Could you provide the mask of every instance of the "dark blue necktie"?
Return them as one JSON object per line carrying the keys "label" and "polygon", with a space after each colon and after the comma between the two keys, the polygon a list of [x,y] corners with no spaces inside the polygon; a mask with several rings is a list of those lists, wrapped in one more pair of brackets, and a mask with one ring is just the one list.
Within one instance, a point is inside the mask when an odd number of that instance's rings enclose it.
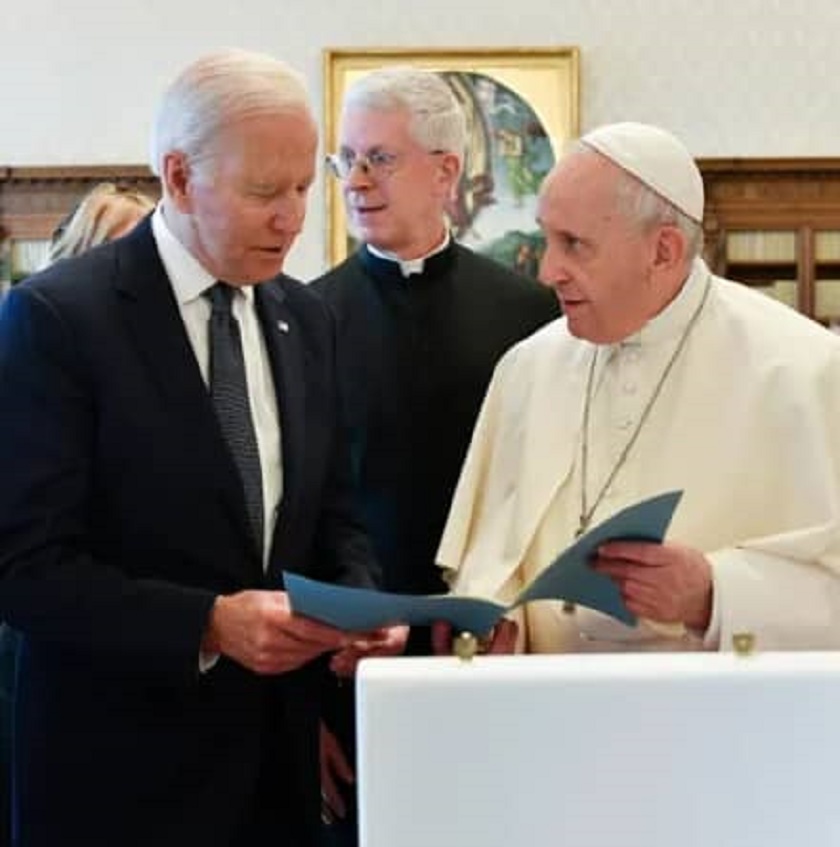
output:
{"label": "dark blue necktie", "polygon": [[254,425],[251,415],[240,329],[232,310],[233,287],[223,283],[217,283],[204,294],[211,300],[212,308],[209,324],[210,372],[209,380],[211,397],[223,435],[232,453],[242,481],[246,506],[255,539],[261,556],[263,551],[263,502],[261,466]]}

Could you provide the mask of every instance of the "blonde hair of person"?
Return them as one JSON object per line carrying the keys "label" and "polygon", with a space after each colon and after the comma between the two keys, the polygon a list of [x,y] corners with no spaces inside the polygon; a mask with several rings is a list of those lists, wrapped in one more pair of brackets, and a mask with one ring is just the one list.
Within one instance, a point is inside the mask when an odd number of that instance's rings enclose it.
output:
{"label": "blonde hair of person", "polygon": [[124,189],[108,181],[97,185],[86,195],[54,238],[50,249],[49,262],[78,255],[97,245],[125,234],[154,208],[154,201],[140,192]]}

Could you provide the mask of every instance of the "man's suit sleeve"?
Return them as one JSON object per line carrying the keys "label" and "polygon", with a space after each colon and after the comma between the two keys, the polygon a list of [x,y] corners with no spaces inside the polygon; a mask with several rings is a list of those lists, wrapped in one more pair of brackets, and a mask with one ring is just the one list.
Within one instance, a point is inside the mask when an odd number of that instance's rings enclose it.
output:
{"label": "man's suit sleeve", "polygon": [[0,313],[0,486],[0,616],[33,638],[130,664],[139,670],[145,666],[195,676],[200,634],[214,598],[210,592],[190,590],[162,581],[129,579],[116,564],[100,560],[90,548],[91,492],[96,483],[95,444],[97,433],[97,402],[95,378],[85,359],[92,347],[82,346],[54,304],[35,288],[19,287],[8,293]]}

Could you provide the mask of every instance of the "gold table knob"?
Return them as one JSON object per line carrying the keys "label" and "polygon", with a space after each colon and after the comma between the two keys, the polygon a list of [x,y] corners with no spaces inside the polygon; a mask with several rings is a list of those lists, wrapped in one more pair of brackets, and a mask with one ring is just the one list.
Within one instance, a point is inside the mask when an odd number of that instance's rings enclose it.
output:
{"label": "gold table knob", "polygon": [[747,656],[752,655],[755,651],[756,639],[754,633],[745,631],[733,633],[732,640],[733,651],[740,656]]}
{"label": "gold table knob", "polygon": [[479,645],[478,639],[471,632],[463,631],[454,639],[453,646],[453,654],[463,661],[470,661],[478,651]]}

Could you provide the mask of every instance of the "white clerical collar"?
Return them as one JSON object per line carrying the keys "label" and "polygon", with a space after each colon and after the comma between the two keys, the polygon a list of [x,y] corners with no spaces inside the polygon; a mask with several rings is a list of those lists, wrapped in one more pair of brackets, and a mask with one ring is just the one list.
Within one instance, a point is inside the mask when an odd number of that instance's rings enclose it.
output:
{"label": "white clerical collar", "polygon": [[[200,298],[204,292],[218,281],[193,255],[178,239],[167,224],[163,212],[162,204],[159,203],[154,211],[151,222],[153,234],[162,263],[169,279],[177,302],[182,306]],[[253,285],[235,287],[248,298],[253,297]]]}
{"label": "white clerical collar", "polygon": [[394,262],[399,265],[402,274],[404,278],[408,278],[411,274],[420,274],[423,272],[426,260],[439,253],[443,252],[449,245],[451,238],[449,231],[446,230],[442,242],[425,255],[411,260],[403,260],[398,256],[391,252],[378,249],[372,245],[367,244],[367,249],[371,253],[379,258]]}
{"label": "white clerical collar", "polygon": [[710,273],[703,259],[696,258],[689,275],[676,297],[659,313],[647,322],[639,331],[618,343],[608,347],[621,349],[656,344],[679,336],[694,313],[704,295]]}

